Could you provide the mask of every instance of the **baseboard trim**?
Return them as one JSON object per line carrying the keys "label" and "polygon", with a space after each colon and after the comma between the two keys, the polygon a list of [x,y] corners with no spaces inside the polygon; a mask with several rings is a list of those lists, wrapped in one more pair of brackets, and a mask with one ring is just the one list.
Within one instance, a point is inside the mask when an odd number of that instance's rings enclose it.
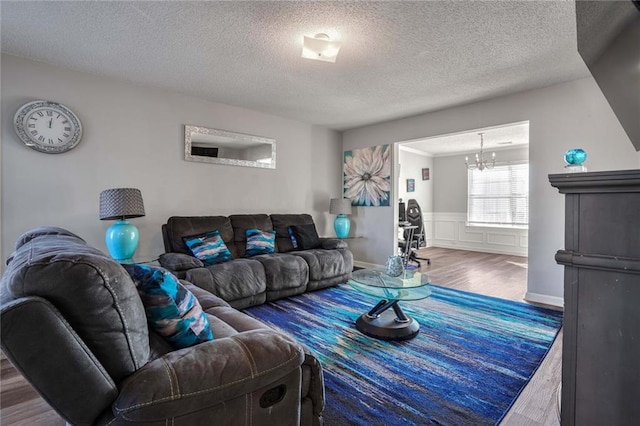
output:
{"label": "baseboard trim", "polygon": [[529,302],[540,303],[549,305],[564,308],[564,299],[560,297],[551,296],[537,293],[527,292],[524,297],[525,300]]}
{"label": "baseboard trim", "polygon": [[450,249],[471,251],[487,253],[508,255],[515,256],[528,257],[528,252],[526,249],[521,251],[510,250],[508,249],[503,250],[498,248],[490,247],[476,247],[469,245],[465,245],[460,243],[452,244],[442,243],[441,241],[437,241],[430,246],[434,247]]}

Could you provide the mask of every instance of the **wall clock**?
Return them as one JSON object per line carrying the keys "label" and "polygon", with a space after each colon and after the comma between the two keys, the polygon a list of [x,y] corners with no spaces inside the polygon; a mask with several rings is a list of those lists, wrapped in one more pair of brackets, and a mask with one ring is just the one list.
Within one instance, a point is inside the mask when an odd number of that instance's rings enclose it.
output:
{"label": "wall clock", "polygon": [[82,125],[76,114],[63,105],[58,103],[42,100],[37,100],[25,104],[19,108],[14,117],[14,128],[18,136],[27,146],[38,151],[46,153],[61,153],[71,150],[80,142],[82,135]]}

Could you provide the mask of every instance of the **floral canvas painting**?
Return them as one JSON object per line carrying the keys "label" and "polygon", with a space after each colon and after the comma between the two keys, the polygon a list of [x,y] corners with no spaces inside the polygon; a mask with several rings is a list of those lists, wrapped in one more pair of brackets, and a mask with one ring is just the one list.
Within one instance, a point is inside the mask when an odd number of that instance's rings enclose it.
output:
{"label": "floral canvas painting", "polygon": [[373,147],[344,151],[344,171],[343,175],[344,181],[344,197],[349,198],[353,206],[389,206],[391,185],[391,152],[390,145],[387,144]]}

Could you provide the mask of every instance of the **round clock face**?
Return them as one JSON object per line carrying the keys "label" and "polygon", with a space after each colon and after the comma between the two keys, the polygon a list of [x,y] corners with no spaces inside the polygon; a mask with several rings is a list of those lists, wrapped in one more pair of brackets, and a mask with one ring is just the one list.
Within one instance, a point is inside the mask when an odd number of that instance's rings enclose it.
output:
{"label": "round clock face", "polygon": [[64,105],[52,102],[39,100],[27,103],[18,110],[14,118],[14,127],[19,138],[28,146],[38,151],[48,153],[60,153],[65,152],[73,148],[79,143],[82,136],[82,126],[76,115]]}

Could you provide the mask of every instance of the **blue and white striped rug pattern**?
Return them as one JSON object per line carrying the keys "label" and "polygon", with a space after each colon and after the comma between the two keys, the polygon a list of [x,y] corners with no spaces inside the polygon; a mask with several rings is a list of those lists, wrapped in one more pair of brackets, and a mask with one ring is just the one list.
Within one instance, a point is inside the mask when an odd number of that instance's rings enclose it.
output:
{"label": "blue and white striped rug pattern", "polygon": [[325,425],[490,425],[499,423],[537,369],[549,350],[562,324],[562,313],[522,303],[489,297],[432,285],[432,296],[424,300],[401,303],[403,310],[421,324],[420,333],[412,340],[397,342],[374,339],[361,334],[355,327],[355,320],[377,303],[376,299],[359,293],[346,285],[330,288],[268,303],[244,310],[250,315],[291,335],[312,349],[323,365],[326,391]]}

